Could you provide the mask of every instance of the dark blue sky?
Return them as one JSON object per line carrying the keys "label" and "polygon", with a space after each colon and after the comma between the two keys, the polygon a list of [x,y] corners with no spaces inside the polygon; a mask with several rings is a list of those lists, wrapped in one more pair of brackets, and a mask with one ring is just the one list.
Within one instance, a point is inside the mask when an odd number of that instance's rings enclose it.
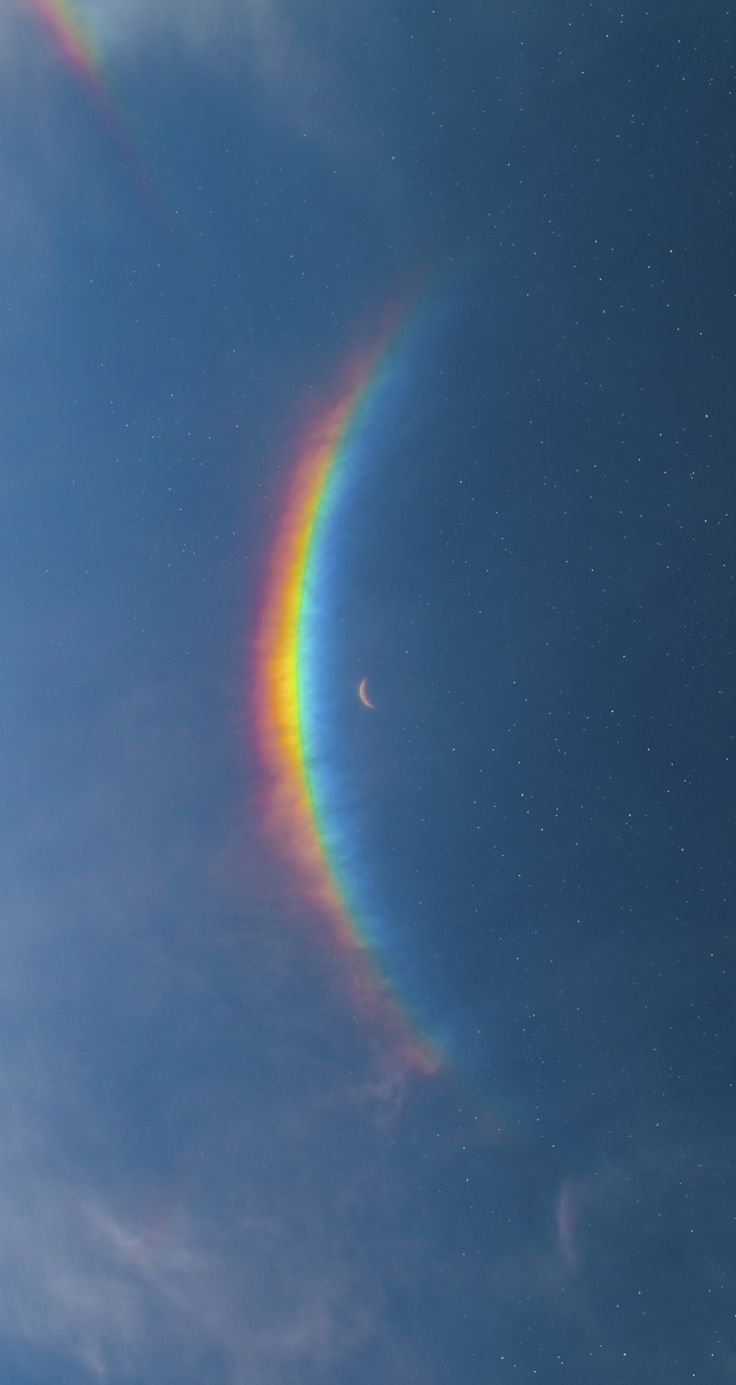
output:
{"label": "dark blue sky", "polygon": [[[724,1383],[736,1379],[732,1296],[736,1170],[733,1100],[734,355],[733,16],[720,4],[424,4],[350,0],[85,0],[74,6],[101,54],[95,80],[81,81],[30,4],[9,0],[0,19],[0,134],[3,738],[0,1060],[0,1377],[10,1385],[367,1385]],[[346,965],[291,871],[264,840],[248,696],[249,656],[269,545],[300,432],[395,303],[431,285],[369,472],[341,533],[331,658],[349,693],[331,747],[355,791],[361,854],[405,1001],[446,1046],[447,1064],[431,1077],[404,1072],[381,1025],[354,1013]],[[378,709],[369,720],[351,690],[365,674]]]}

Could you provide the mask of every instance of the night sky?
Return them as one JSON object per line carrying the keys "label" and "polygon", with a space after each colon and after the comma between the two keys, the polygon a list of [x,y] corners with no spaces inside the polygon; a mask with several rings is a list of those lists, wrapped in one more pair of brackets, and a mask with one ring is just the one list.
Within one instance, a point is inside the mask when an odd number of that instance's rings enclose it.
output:
{"label": "night sky", "polygon": [[[4,1385],[674,1385],[736,1382],[736,1127],[734,1121],[734,364],[734,13],[716,0],[594,0],[3,0],[0,12],[0,546],[3,658],[0,901],[0,1379]],[[278,719],[282,668],[275,654],[299,467],[327,439],[340,485],[322,507],[305,571],[292,677],[300,743]],[[317,888],[329,862],[334,900]],[[325,423],[346,409],[344,437]]]}

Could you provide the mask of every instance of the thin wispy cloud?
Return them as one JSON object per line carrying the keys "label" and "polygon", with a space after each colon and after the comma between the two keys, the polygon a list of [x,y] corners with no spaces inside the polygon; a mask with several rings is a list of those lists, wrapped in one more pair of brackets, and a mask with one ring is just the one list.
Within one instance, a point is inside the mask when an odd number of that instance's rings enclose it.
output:
{"label": "thin wispy cloud", "polygon": [[344,99],[339,40],[361,16],[356,0],[322,0],[306,8],[295,0],[215,0],[203,7],[197,0],[109,0],[87,0],[79,6],[85,28],[93,38],[103,60],[113,67],[120,54],[130,54],[163,41],[183,48],[216,77],[247,73],[260,88],[274,118],[291,128],[297,136],[313,139],[337,153],[352,149],[365,138],[365,130]]}
{"label": "thin wispy cloud", "polygon": [[[283,920],[255,929],[241,916],[228,930],[211,922],[237,907],[233,881],[222,879],[220,842],[215,834],[206,850],[195,828],[182,819],[173,835],[160,836],[164,802],[196,800],[207,762],[192,751],[190,696],[157,698],[137,687],[117,696],[87,730],[91,753],[64,782],[63,801],[28,802],[3,850],[2,1029],[4,1055],[0,1099],[0,1336],[40,1356],[56,1353],[92,1381],[155,1382],[165,1367],[188,1379],[215,1360],[219,1378],[235,1385],[300,1385],[345,1368],[364,1343],[393,1363],[408,1351],[386,1319],[385,1290],[379,1286],[382,1240],[362,1230],[364,1199],[386,1212],[380,1151],[390,1146],[405,1100],[405,1077],[379,1045],[357,1043],[345,1073],[325,1042],[329,1012],[319,1011],[298,958],[307,947]],[[420,1275],[423,1250],[409,1241],[400,1246],[409,1274]],[[218,998],[224,967],[235,978],[229,1003]],[[337,1172],[324,1160],[325,1148],[341,1150]],[[142,1164],[136,1149],[140,1139],[152,1145]],[[405,1188],[394,1190],[398,1219]],[[212,1069],[208,1034],[219,1056]]]}

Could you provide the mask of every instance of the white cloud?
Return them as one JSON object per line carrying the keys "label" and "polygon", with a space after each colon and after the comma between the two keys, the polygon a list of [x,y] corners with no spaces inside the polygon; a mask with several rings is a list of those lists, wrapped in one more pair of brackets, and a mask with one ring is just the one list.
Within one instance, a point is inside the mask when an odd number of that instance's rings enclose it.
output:
{"label": "white cloud", "polygon": [[319,0],[307,6],[295,0],[188,0],[85,0],[83,11],[86,25],[103,55],[113,64],[120,49],[130,51],[160,40],[181,45],[221,75],[229,71],[241,80],[247,75],[258,83],[272,106],[274,116],[303,134],[327,143],[332,148],[337,148],[348,133],[353,141],[359,131],[343,108],[339,119],[332,92],[339,79],[339,39],[352,17],[360,14],[356,0]]}
{"label": "white cloud", "polygon": [[[122,1169],[112,1175],[96,1162],[85,1169],[58,1154],[59,1132],[30,1114],[29,1104],[44,1110],[43,1089],[28,1063],[16,1069],[17,1092],[9,1091],[8,1072],[0,1098],[0,1121],[4,1134],[0,1156],[0,1336],[21,1341],[39,1355],[60,1353],[95,1380],[154,1384],[164,1365],[183,1381],[196,1381],[201,1360],[219,1361],[220,1378],[236,1385],[296,1385],[296,1381],[318,1380],[325,1369],[349,1358],[350,1350],[366,1336],[380,1335],[380,1304],[371,1257],[353,1256],[353,1265],[334,1246],[333,1216],[340,1203],[348,1214],[353,1180],[359,1176],[365,1194],[367,1167],[331,1170],[329,1195],[309,1153],[290,1170],[301,1132],[309,1149],[320,1118],[308,1104],[292,1128],[294,1149],[285,1148],[277,1115],[272,1127],[271,1176],[264,1181],[260,1141],[249,1141],[246,1119],[237,1132],[237,1164],[207,1170],[209,1209],[202,1209],[202,1190],[191,1177],[175,1189],[138,1186],[124,1193]],[[231,1220],[224,1208],[234,1203],[240,1212]],[[260,1112],[266,1140],[270,1113]],[[324,1140],[329,1140],[329,1119],[322,1118]]]}
{"label": "white cloud", "polygon": [[[197,825],[180,819],[170,833],[171,803],[198,801],[209,760],[191,726],[197,691],[182,699],[171,689],[157,701],[141,691],[122,694],[86,726],[90,759],[63,779],[63,798],[57,802],[46,777],[42,800],[18,805],[16,830],[3,841],[0,945],[0,1339],[22,1343],[44,1363],[58,1355],[75,1364],[82,1380],[157,1385],[166,1370],[183,1383],[216,1376],[226,1385],[304,1385],[346,1365],[355,1346],[370,1338],[392,1363],[408,1349],[386,1325],[379,1265],[384,1242],[364,1235],[365,1208],[402,1196],[402,1187],[387,1190],[377,1153],[400,1115],[405,1086],[386,1053],[355,1054],[347,1072],[329,1045],[329,1006],[317,1013],[296,949],[290,957],[282,925],[252,929],[241,920],[225,938],[236,902],[229,879],[223,896],[218,844],[208,848]],[[221,998],[223,965],[238,978],[231,1002]],[[160,1055],[175,1028],[174,1061]],[[160,917],[175,920],[175,930],[159,931]],[[257,1035],[260,1057],[245,1063]],[[145,1142],[145,1159],[130,1152]],[[276,1075],[264,1081],[258,1064]]]}

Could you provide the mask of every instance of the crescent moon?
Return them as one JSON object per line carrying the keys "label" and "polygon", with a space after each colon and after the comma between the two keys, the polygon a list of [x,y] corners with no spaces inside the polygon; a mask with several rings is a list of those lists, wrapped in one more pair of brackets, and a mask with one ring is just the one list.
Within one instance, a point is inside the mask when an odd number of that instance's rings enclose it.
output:
{"label": "crescent moon", "polygon": [[367,677],[364,677],[359,684],[358,693],[361,701],[367,708],[374,709],[375,705],[370,699],[367,692]]}

